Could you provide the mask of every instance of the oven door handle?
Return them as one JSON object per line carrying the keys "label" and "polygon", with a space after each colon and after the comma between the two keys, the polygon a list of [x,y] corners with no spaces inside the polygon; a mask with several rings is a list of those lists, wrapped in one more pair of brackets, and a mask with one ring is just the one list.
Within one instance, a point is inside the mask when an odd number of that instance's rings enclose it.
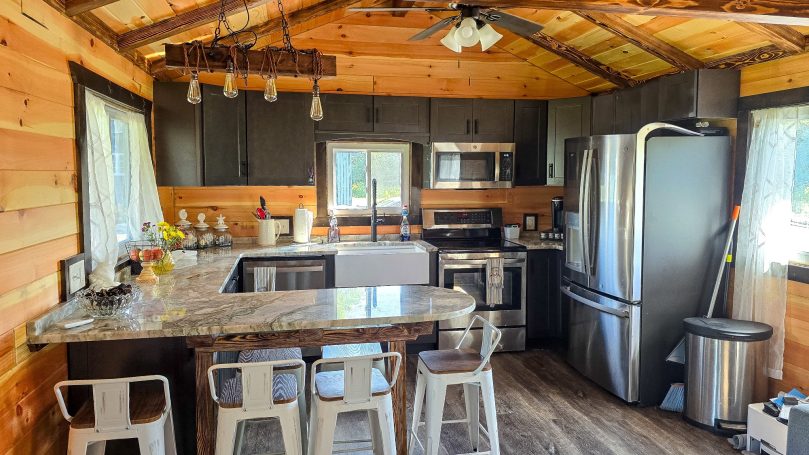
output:
{"label": "oven door handle", "polygon": [[[462,260],[440,261],[439,263],[440,267],[447,269],[480,268],[478,267],[468,267],[472,265],[479,265],[486,266],[488,262],[485,258],[480,260]],[[504,265],[515,265],[524,266],[526,261],[523,259],[507,259],[503,261]]]}

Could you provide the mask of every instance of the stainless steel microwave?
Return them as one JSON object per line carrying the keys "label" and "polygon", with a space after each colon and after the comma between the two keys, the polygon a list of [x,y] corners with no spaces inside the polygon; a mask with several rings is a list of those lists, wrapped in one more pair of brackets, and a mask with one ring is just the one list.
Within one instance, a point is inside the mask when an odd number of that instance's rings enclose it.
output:
{"label": "stainless steel microwave", "polygon": [[433,143],[431,155],[431,184],[433,189],[471,189],[494,188],[511,188],[513,184],[515,160],[515,143]]}

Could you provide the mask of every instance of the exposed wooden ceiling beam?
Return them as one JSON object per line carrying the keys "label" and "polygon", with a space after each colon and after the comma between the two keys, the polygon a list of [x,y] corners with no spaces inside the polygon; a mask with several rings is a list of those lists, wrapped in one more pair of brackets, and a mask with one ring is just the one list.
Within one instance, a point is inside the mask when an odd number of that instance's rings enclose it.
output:
{"label": "exposed wooden ceiling beam", "polygon": [[[312,54],[297,54],[297,62],[290,53],[280,52],[275,54],[277,75],[288,77],[307,77],[313,75],[314,60]],[[229,49],[224,47],[205,48],[207,59],[208,68],[214,71],[224,72],[227,67],[227,63],[230,58]],[[183,45],[165,44],[166,53],[165,64],[166,69],[184,69],[186,64]],[[249,64],[245,65],[241,58],[236,60],[240,63],[241,71],[246,71],[252,74],[258,74],[261,70],[265,55],[264,51],[254,50],[248,50],[244,55]],[[336,76],[336,57],[332,55],[323,55],[322,60],[322,78],[331,78]]]}
{"label": "exposed wooden ceiling beam", "polygon": [[700,68],[704,66],[700,60],[624,20],[618,16],[598,12],[576,11],[578,15],[611,33],[621,37],[638,47],[677,68],[684,71]]}
{"label": "exposed wooden ceiling beam", "polygon": [[[222,5],[219,1],[208,5],[188,11],[143,27],[123,33],[118,37],[117,44],[120,49],[128,50],[144,46],[181,33],[202,25],[216,21],[219,15]],[[241,0],[225,0],[225,13],[229,15],[244,10],[246,4]],[[247,9],[263,5],[270,0],[246,0]]]}
{"label": "exposed wooden ceiling beam", "polygon": [[116,0],[64,0],[66,15],[73,16],[90,11],[118,1]]}
{"label": "exposed wooden ceiling beam", "polygon": [[[661,16],[675,16],[696,17],[746,22],[809,26],[809,2],[797,0],[628,0],[475,0],[476,5],[488,7],[518,7],[539,9],[597,11],[608,13],[635,14]],[[422,0],[422,3],[446,5],[446,0]]]}
{"label": "exposed wooden ceiling beam", "polygon": [[790,52],[783,49],[776,45],[770,45],[763,47],[754,49],[738,54],[732,55],[707,63],[705,67],[720,69],[738,69],[743,67],[778,59],[796,54],[794,52]]}
{"label": "exposed wooden ceiling beam", "polygon": [[573,63],[598,76],[622,88],[631,87],[639,83],[628,76],[607,66],[588,56],[577,49],[540,32],[528,37],[523,37],[534,44]]}
{"label": "exposed wooden ceiling beam", "polygon": [[806,47],[806,38],[803,34],[788,26],[780,25],[749,23],[740,23],[740,25],[757,34],[765,38],[773,44],[786,51],[793,52],[803,52]]}

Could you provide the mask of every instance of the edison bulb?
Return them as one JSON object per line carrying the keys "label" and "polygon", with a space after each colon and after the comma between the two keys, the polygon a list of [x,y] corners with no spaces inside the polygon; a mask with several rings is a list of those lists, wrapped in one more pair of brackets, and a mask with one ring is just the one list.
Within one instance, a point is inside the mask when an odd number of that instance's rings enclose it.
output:
{"label": "edison bulb", "polygon": [[197,72],[192,72],[188,90],[187,95],[187,101],[192,104],[197,104],[201,102],[201,94],[198,76]]}
{"label": "edison bulb", "polygon": [[324,114],[320,97],[320,90],[317,81],[315,81],[313,87],[313,97],[310,111],[310,115],[311,119],[315,121],[319,121],[323,119]]}
{"label": "edison bulb", "polygon": [[277,99],[277,92],[275,80],[274,78],[268,78],[266,81],[264,91],[264,99],[269,102],[275,102]]}
{"label": "edison bulb", "polygon": [[236,84],[236,77],[234,73],[233,64],[228,62],[228,66],[226,70],[223,92],[224,95],[229,98],[235,98],[238,94],[238,90]]}

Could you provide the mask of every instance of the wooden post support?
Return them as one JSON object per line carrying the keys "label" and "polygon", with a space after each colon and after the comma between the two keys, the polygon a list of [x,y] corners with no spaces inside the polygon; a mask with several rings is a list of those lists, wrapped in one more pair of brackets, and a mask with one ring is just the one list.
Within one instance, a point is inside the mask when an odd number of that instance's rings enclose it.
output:
{"label": "wooden post support", "polygon": [[408,448],[407,409],[407,395],[406,368],[407,362],[405,341],[389,341],[388,346],[389,352],[397,352],[401,354],[402,358],[398,379],[392,391],[393,410],[396,439],[396,451],[400,454],[408,454]]}
{"label": "wooden post support", "polygon": [[196,401],[196,433],[197,455],[213,455],[215,447],[216,412],[215,403],[211,398],[207,378],[207,372],[209,367],[213,365],[213,359],[214,353],[201,350],[195,350]]}
{"label": "wooden post support", "polygon": [[[286,77],[308,77],[313,75],[313,54],[298,54],[297,64],[292,55],[285,52],[277,52],[275,55],[277,59],[276,65],[278,75]],[[229,57],[229,49],[225,47],[206,47],[205,52],[210,70],[223,73],[227,67],[227,61]],[[238,64],[240,71],[247,71],[252,74],[259,74],[264,58],[264,52],[259,50],[247,50],[246,55],[246,63],[244,54],[239,53]],[[165,67],[169,69],[182,69],[186,66],[183,45],[165,44]],[[322,78],[336,77],[336,57],[331,55],[322,55]],[[192,51],[188,58],[196,63],[196,54]],[[205,71],[204,62],[199,71]]]}

